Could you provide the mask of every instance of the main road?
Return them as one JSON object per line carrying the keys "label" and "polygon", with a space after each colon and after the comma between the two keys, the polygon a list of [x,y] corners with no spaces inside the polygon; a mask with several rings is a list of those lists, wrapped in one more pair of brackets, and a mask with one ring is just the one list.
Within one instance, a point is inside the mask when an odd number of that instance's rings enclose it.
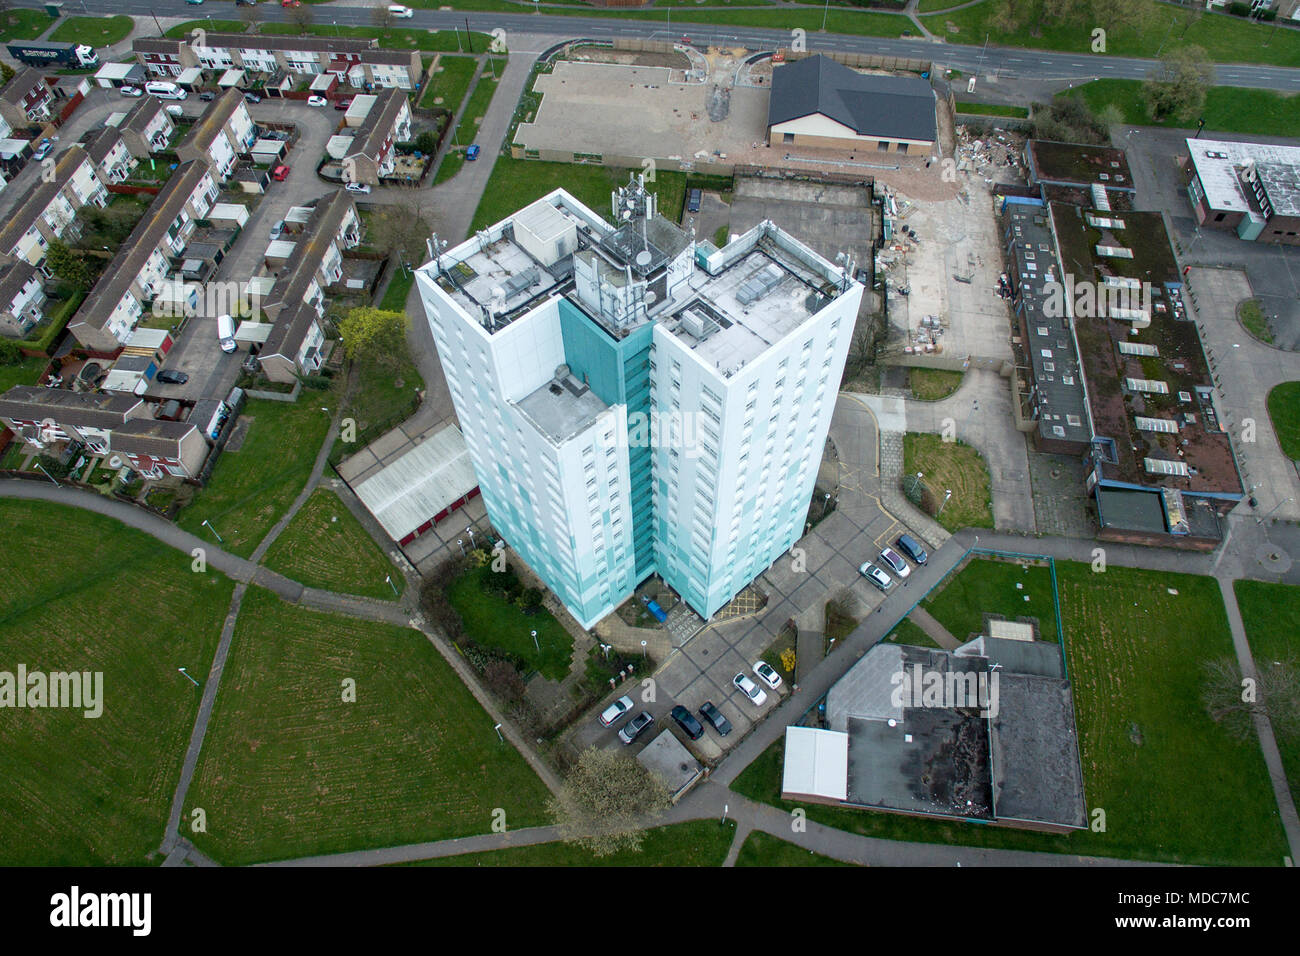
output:
{"label": "main road", "polygon": [[[905,56],[941,62],[945,67],[983,76],[996,73],[1000,80],[1079,81],[1095,78],[1146,79],[1156,60],[1056,52],[992,46],[963,46],[930,40],[813,33],[806,38],[810,50]],[[622,37],[677,39],[687,35],[696,44],[733,43],[758,50],[790,45],[791,31],[729,25],[715,26],[699,22],[706,12],[680,10],[680,20],[669,29],[667,19],[643,20],[614,16],[575,16],[543,13],[540,7],[537,13],[508,13],[448,10],[416,10],[412,18],[394,22],[404,28],[449,29],[468,26],[486,34],[499,27],[507,36],[520,35],[558,40],[576,37],[607,38]],[[64,5],[69,16],[81,12],[100,15],[127,14],[142,18],[239,19],[240,9],[229,2],[211,0],[198,6],[180,0],[75,0]],[[1217,84],[1300,93],[1300,69],[1240,64],[1221,64],[1214,69]],[[374,25],[370,5],[321,4],[313,7],[316,27]],[[288,22],[288,12],[272,1],[260,5],[261,19],[266,22]],[[16,0],[14,7],[44,8],[40,0]],[[815,8],[768,8],[772,13],[790,9],[792,15]]]}

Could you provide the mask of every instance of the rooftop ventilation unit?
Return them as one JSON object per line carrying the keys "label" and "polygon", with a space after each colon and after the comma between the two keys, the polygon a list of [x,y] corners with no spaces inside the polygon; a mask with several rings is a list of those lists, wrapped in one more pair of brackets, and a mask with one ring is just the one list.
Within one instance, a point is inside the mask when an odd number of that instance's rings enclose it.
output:
{"label": "rooftop ventilation unit", "polygon": [[739,287],[736,294],[737,301],[742,305],[747,306],[767,294],[781,282],[785,275],[782,269],[774,263],[770,263],[751,274]]}

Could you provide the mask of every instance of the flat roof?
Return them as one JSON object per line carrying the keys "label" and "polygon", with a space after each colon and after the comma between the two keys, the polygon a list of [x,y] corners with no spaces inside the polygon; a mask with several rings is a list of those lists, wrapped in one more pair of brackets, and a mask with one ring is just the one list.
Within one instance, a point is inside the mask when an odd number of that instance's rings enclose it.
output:
{"label": "flat roof", "polygon": [[636,757],[639,763],[662,780],[675,800],[701,777],[704,768],[699,762],[675,736],[671,730],[665,729],[652,740]]}
{"label": "flat roof", "polygon": [[463,436],[455,425],[450,425],[426,438],[399,457],[353,486],[358,497],[391,538],[399,540],[412,532],[477,486],[477,480]]}
{"label": "flat roof", "polygon": [[559,445],[581,432],[609,408],[588,386],[569,375],[562,382],[552,379],[519,401],[517,407],[551,443]]}
{"label": "flat roof", "polygon": [[1217,210],[1247,212],[1254,208],[1241,181],[1241,171],[1252,162],[1276,215],[1300,216],[1300,147],[1282,145],[1187,138],[1185,141],[1192,164],[1210,207]]}
{"label": "flat roof", "polygon": [[1026,144],[1026,152],[1037,182],[1090,186],[1096,182],[1109,189],[1121,189],[1130,193],[1134,189],[1132,176],[1125,151],[1119,148],[1040,140],[1029,140]]}
{"label": "flat roof", "polygon": [[841,801],[847,799],[849,737],[847,733],[793,725],[786,728],[782,793],[812,796]]}

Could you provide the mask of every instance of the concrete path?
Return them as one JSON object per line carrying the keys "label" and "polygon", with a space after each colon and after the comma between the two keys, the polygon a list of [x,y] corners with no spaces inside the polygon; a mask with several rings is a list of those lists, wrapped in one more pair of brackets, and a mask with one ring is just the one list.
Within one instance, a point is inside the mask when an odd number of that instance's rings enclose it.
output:
{"label": "concrete path", "polygon": [[927,611],[918,605],[912,609],[908,618],[919,627],[942,648],[949,651],[956,650],[962,642],[956,638],[936,619]]}

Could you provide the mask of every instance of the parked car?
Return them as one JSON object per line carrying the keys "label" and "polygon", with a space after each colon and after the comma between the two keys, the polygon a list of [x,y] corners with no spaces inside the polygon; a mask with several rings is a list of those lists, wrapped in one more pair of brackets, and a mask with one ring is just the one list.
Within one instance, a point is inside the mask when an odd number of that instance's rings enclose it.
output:
{"label": "parked car", "polygon": [[918,541],[908,534],[902,534],[896,541],[896,545],[900,551],[917,564],[923,566],[928,563],[928,555],[925,549]]}
{"label": "parked car", "polygon": [[256,6],[256,0],[235,0],[235,6]]}
{"label": "parked car", "polygon": [[119,88],[120,95],[131,97],[139,97],[143,95],[143,91],[137,87],[129,85],[124,85]]}
{"label": "parked car", "polygon": [[186,0],[186,3],[190,5],[201,5],[205,0]]}
{"label": "parked car", "polygon": [[262,99],[261,95],[251,92],[245,92],[243,95],[246,102],[253,104],[261,103]]}
{"label": "parked car", "polygon": [[357,183],[347,183],[345,187],[347,191],[362,194],[369,194],[371,191],[371,186],[367,184]]}
{"label": "parked car", "polygon": [[478,159],[480,152],[480,146],[477,144],[471,144],[466,151],[466,161],[472,162]]}
{"label": "parked car", "polygon": [[169,369],[163,369],[158,372],[156,376],[157,381],[164,384],[185,385],[188,381],[189,377],[187,373]]}
{"label": "parked car", "polygon": [[413,10],[403,5],[392,4],[387,7],[388,13],[395,18],[405,19],[413,17]]}
{"label": "parked car", "polygon": [[353,100],[352,97],[346,97],[335,102],[334,109],[342,111],[347,110],[351,105]]}
{"label": "parked car", "polygon": [[643,711],[627,723],[617,734],[624,744],[632,744],[644,730],[655,722],[651,713]]}
{"label": "parked car", "polygon": [[204,91],[199,94],[200,101],[210,102],[215,100],[215,94],[211,91]]}
{"label": "parked car", "polygon": [[318,95],[313,95],[308,97],[307,102],[310,107],[323,106],[327,105],[328,101],[326,97]]}
{"label": "parked car", "polygon": [[292,169],[286,165],[277,165],[272,172],[272,178],[276,181],[283,182],[289,174]]}
{"label": "parked car", "polygon": [[270,240],[276,240],[280,239],[284,232],[285,224],[283,221],[277,221],[270,229]]}
{"label": "parked car", "polygon": [[704,733],[704,728],[685,706],[677,705],[671,709],[670,716],[687,735],[690,740],[698,740]]}
{"label": "parked car", "polygon": [[281,0],[281,6],[286,8],[301,7],[301,0]]}
{"label": "parked car", "polygon": [[694,213],[700,210],[702,198],[702,191],[699,189],[692,189],[689,193],[687,208],[688,212]]}
{"label": "parked car", "polygon": [[880,555],[881,560],[890,568],[899,579],[906,578],[910,573],[910,568],[906,561],[895,551],[892,548],[886,547],[881,550]]}
{"label": "parked car", "polygon": [[48,138],[43,138],[33,153],[33,160],[38,161],[42,160],[50,153],[53,148],[53,142]]}
{"label": "parked car", "polygon": [[756,675],[770,688],[775,690],[780,687],[782,680],[778,673],[768,664],[764,661],[760,660],[753,665],[753,669]]}
{"label": "parked car", "polygon": [[625,715],[633,708],[634,704],[631,698],[627,696],[623,696],[609,705],[599,716],[599,721],[602,726],[608,727]]}
{"label": "parked car", "polygon": [[175,118],[184,118],[184,113],[183,108],[174,103],[166,105],[164,109],[166,113]]}
{"label": "parked car", "polygon": [[859,572],[881,591],[886,592],[893,586],[893,582],[889,575],[880,568],[870,562],[866,562],[859,568]]}
{"label": "parked car", "polygon": [[767,694],[743,673],[738,673],[733,679],[733,684],[747,696],[756,706],[760,706],[767,700]]}
{"label": "parked car", "polygon": [[699,709],[700,714],[717,732],[721,736],[725,737],[732,731],[732,725],[711,701],[706,701]]}

